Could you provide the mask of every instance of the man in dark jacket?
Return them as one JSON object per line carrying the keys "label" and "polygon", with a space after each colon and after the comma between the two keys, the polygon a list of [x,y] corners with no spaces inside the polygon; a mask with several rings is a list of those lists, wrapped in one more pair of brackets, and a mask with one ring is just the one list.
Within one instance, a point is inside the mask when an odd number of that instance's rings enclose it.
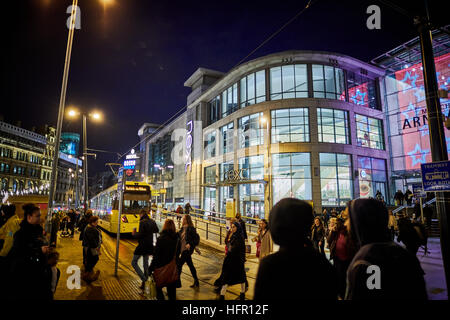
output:
{"label": "man in dark jacket", "polygon": [[8,255],[8,260],[10,258],[11,298],[23,300],[23,301],[41,299],[48,299],[47,284],[45,280],[45,272],[47,255],[49,251],[49,247],[47,242],[43,235],[43,229],[40,224],[41,216],[40,209],[33,204],[27,204],[23,206],[24,214],[24,219],[20,224],[20,228],[14,235],[14,241],[13,246]]}
{"label": "man in dark jacket", "polygon": [[348,269],[347,276],[347,291],[346,300],[407,299],[427,300],[427,296],[424,278],[424,273],[416,257],[391,240],[388,228],[388,211],[380,202],[373,199],[359,199],[349,202],[349,227],[352,237],[356,240],[360,247]]}
{"label": "man in dark jacket", "polygon": [[279,251],[267,256],[261,260],[255,284],[254,300],[298,300],[318,297],[322,300],[337,300],[337,287],[334,269],[327,259],[314,249],[309,238],[313,221],[313,208],[309,203],[295,198],[285,198],[278,202],[272,209],[269,216],[269,227],[273,242],[280,246]]}
{"label": "man in dark jacket", "polygon": [[404,196],[404,200],[405,200],[408,206],[411,206],[412,202],[412,198],[413,194],[411,191],[412,190],[407,189],[405,192]]}
{"label": "man in dark jacket", "polygon": [[399,206],[403,205],[404,194],[403,193],[401,190],[397,190],[397,191],[394,196],[395,204],[395,205]]}
{"label": "man in dark jacket", "polygon": [[[145,289],[145,283],[148,277],[148,266],[149,255],[153,255],[153,240],[154,234],[158,233],[159,230],[154,220],[150,218],[145,210],[141,210],[139,215],[140,215],[139,231],[133,230],[132,235],[138,239],[138,245],[135,249],[133,259],[131,263],[134,269],[141,279],[142,281],[141,289]],[[141,270],[138,264],[139,257],[143,257],[143,266],[144,270]]]}
{"label": "man in dark jacket", "polygon": [[424,215],[427,228],[427,229],[431,229],[432,223],[433,210],[429,204],[427,204],[423,209],[423,213]]}
{"label": "man in dark jacket", "polygon": [[243,235],[244,240],[247,240],[247,234],[245,222],[243,220],[240,213],[237,213],[236,215],[236,219],[237,221],[240,225],[242,231],[241,231]]}
{"label": "man in dark jacket", "polygon": [[73,209],[70,209],[67,214],[70,219],[69,223],[70,237],[72,238],[74,235],[75,226],[77,217],[76,214]]}

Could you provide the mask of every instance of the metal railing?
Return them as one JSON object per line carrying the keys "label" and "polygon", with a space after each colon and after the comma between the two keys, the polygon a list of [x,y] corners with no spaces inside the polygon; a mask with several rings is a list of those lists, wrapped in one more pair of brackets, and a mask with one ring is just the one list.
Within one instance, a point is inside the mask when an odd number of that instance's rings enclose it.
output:
{"label": "metal railing", "polygon": [[[413,208],[413,206],[401,205],[403,206],[400,206],[393,210],[392,212],[394,215],[398,212],[399,212],[404,209],[407,208]],[[426,207],[425,206],[436,202],[436,198],[434,198],[422,204],[422,208]]]}
{"label": "metal railing", "polygon": [[[207,211],[201,209],[193,208],[190,214],[194,225],[201,238],[221,244],[219,245],[225,244],[225,238],[229,229],[227,228],[225,214],[217,212]],[[168,218],[173,218],[176,224],[180,229],[181,225],[181,219],[177,219],[178,215],[176,212],[171,211],[160,208],[158,208],[156,212],[155,219],[161,222]],[[258,226],[254,224],[246,223],[246,228],[248,239],[248,244],[253,245],[255,244],[250,240],[257,235],[257,230]],[[217,216],[206,215],[204,213],[213,213]],[[242,217],[251,221],[252,218],[248,217]],[[260,219],[253,219],[255,222]]]}

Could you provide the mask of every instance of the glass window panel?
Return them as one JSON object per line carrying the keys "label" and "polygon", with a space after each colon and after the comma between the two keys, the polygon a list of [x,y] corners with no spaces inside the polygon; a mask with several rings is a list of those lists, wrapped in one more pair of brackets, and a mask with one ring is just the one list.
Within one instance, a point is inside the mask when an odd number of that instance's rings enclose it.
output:
{"label": "glass window panel", "polygon": [[[283,166],[290,166],[291,164],[291,154],[287,153],[283,153],[281,154],[273,154],[272,157],[274,167]],[[309,161],[308,162],[309,164]]]}
{"label": "glass window panel", "polygon": [[308,91],[307,84],[307,70],[306,65],[295,65],[295,77],[296,91],[302,91],[306,92]]}
{"label": "glass window panel", "polygon": [[294,91],[295,84],[294,75],[294,66],[292,65],[288,65],[286,66],[282,66],[282,78],[283,82],[282,86],[283,92],[289,92]]}
{"label": "glass window panel", "polygon": [[292,165],[310,165],[310,154],[308,153],[292,153]]}
{"label": "glass window panel", "polygon": [[312,186],[311,179],[292,179],[292,196],[299,199],[304,200],[311,200],[312,198]]}
{"label": "glass window panel", "polygon": [[[265,97],[266,92],[265,91],[265,71],[263,70],[256,73],[256,96],[259,97]],[[264,98],[263,102],[265,100]]]}
{"label": "glass window panel", "polygon": [[[334,68],[329,66],[325,66],[324,68],[325,80],[325,84],[326,92],[335,94],[336,93],[335,83],[335,79]],[[333,98],[335,98],[335,95],[330,96]]]}
{"label": "glass window panel", "polygon": [[247,79],[245,76],[240,82],[240,96],[241,106],[246,106],[245,102],[247,101]]}
{"label": "glass window panel", "polygon": [[253,74],[249,74],[247,78],[248,98],[249,100],[254,98],[255,96],[255,75]]}
{"label": "glass window panel", "polygon": [[281,67],[275,67],[270,69],[270,92],[271,94],[276,93],[280,93],[282,92],[281,81]]}
{"label": "glass window panel", "polygon": [[323,66],[319,65],[312,65],[313,81],[313,86],[314,96],[316,96],[316,93],[319,92],[325,92],[324,83]]}
{"label": "glass window panel", "polygon": [[331,165],[335,166],[336,164],[336,155],[333,153],[320,153],[319,157],[320,161],[320,165]]}
{"label": "glass window panel", "polygon": [[283,118],[281,117],[289,118],[289,109],[277,109],[279,110],[275,110],[275,117],[278,118]]}

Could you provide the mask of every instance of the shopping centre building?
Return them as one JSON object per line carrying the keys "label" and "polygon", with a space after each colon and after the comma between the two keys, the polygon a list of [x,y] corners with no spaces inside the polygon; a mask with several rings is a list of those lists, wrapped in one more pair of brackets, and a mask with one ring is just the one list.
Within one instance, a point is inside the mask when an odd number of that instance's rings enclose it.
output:
{"label": "shopping centre building", "polygon": [[[187,100],[187,107],[146,139],[143,154],[141,173],[155,188],[155,201],[163,201],[169,207],[189,202],[192,206],[209,211],[225,212],[227,204],[245,216],[264,218],[275,203],[285,197],[294,197],[312,202],[317,213],[325,207],[344,207],[348,200],[360,197],[374,197],[378,190],[389,203],[396,189],[405,189],[408,184],[416,182],[420,163],[432,160],[426,151],[427,139],[424,114],[418,108],[424,108],[423,83],[420,66],[420,53],[413,56],[409,52],[417,52],[418,40],[414,39],[409,43],[367,63],[339,53],[304,51],[290,51],[272,54],[242,64],[225,74],[214,70],[199,68],[184,84],[193,89]],[[445,33],[434,33],[437,66],[440,87],[446,89],[449,75],[448,37]],[[443,109],[448,110],[448,99],[443,99]]]}

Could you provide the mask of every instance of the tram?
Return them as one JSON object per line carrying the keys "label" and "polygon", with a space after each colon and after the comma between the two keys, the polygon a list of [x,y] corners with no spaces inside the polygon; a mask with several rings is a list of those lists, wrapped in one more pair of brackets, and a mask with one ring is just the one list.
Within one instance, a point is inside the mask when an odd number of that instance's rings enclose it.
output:
{"label": "tram", "polygon": [[[120,228],[120,233],[131,233],[135,227],[138,231],[140,218],[139,215],[140,210],[144,209],[149,213],[151,202],[151,188],[149,184],[141,182],[130,181],[126,181],[123,199],[123,205]],[[98,194],[90,200],[90,207],[95,215],[99,216],[99,226],[106,231],[112,233],[117,233],[119,210],[119,198],[118,185],[116,184]]]}

